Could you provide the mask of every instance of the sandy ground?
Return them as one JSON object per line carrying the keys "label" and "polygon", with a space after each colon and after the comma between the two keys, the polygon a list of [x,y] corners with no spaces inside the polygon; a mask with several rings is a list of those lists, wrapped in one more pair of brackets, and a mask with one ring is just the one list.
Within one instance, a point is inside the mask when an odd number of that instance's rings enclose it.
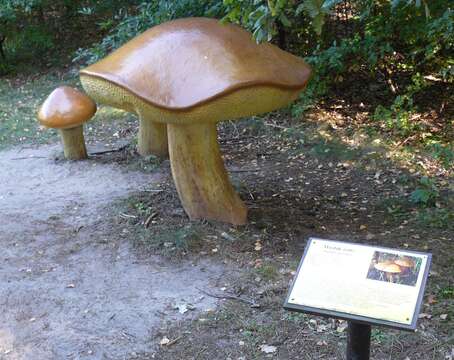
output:
{"label": "sandy ground", "polygon": [[[88,359],[119,359],[132,358],[138,353],[152,350],[159,340],[156,331],[162,322],[190,317],[216,305],[213,299],[202,295],[198,288],[210,289],[222,276],[224,269],[208,262],[171,264],[158,257],[138,257],[126,232],[113,242],[106,234],[105,209],[116,200],[127,197],[129,192],[151,187],[159,181],[159,174],[148,174],[129,172],[115,165],[100,164],[92,160],[77,162],[55,162],[52,155],[59,150],[59,146],[46,146],[38,148],[17,148],[0,153],[0,360]],[[188,303],[195,305],[195,310],[180,314],[175,305]]]}

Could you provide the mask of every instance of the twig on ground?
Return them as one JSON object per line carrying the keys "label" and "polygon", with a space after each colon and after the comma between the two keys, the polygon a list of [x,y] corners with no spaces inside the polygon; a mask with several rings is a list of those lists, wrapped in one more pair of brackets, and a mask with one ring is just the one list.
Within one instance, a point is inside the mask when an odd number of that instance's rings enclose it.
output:
{"label": "twig on ground", "polygon": [[125,149],[130,145],[128,144],[127,144],[115,149],[99,151],[91,152],[90,151],[89,155],[99,155],[108,153],[119,152]]}
{"label": "twig on ground", "polygon": [[198,288],[195,288],[207,296],[219,299],[224,299],[235,300],[249,304],[251,307],[255,308],[259,308],[261,304],[259,304],[253,300],[247,299],[230,294],[221,294],[221,295],[209,293],[202,289]]}
{"label": "twig on ground", "polygon": [[414,139],[419,135],[417,134],[410,136],[397,143],[394,147],[397,148],[403,145],[404,145],[410,141]]}
{"label": "twig on ground", "polygon": [[250,139],[255,139],[258,137],[254,136],[241,136],[237,137],[221,139],[218,141],[222,144],[227,143],[239,142],[243,140]]}
{"label": "twig on ground", "polygon": [[159,214],[157,213],[152,213],[146,220],[144,223],[144,227],[147,228],[149,227],[150,223],[152,220],[153,219]]}
{"label": "twig on ground", "polygon": [[198,352],[195,358],[196,359],[198,359],[200,355],[208,349],[207,347],[202,347]]}
{"label": "twig on ground", "polygon": [[40,156],[28,156],[30,157],[25,157],[11,158],[11,160],[19,160],[36,159],[45,159],[48,157]]}
{"label": "twig on ground", "polygon": [[131,218],[136,219],[137,217],[138,216],[131,215],[124,213],[120,213],[119,216],[125,218]]}
{"label": "twig on ground", "polygon": [[165,346],[168,347],[174,344],[183,337],[180,336],[168,342]]}
{"label": "twig on ground", "polygon": [[258,172],[262,170],[260,169],[232,169],[228,171],[234,173],[251,172]]}
{"label": "twig on ground", "polygon": [[281,129],[287,130],[289,128],[287,127],[286,127],[279,125],[267,122],[264,122],[265,125],[268,126],[276,128]]}

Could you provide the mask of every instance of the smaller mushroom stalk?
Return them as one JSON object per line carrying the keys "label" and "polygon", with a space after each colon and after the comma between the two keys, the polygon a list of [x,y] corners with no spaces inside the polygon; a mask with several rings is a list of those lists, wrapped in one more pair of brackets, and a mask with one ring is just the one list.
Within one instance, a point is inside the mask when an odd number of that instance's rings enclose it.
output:
{"label": "smaller mushroom stalk", "polygon": [[169,152],[173,177],[182,203],[190,219],[199,219],[203,218],[221,221],[239,225],[245,224],[247,217],[247,208],[236,193],[231,184],[222,159],[217,139],[216,123],[197,123],[189,125],[168,124],[168,130]]}
{"label": "smaller mushroom stalk", "polygon": [[140,121],[138,137],[138,145],[137,149],[139,154],[143,156],[155,155],[161,158],[168,158],[168,152],[167,129],[166,124],[159,123],[152,121],[148,119],[144,116],[140,114]]}
{"label": "smaller mushroom stalk", "polygon": [[59,130],[63,145],[64,154],[66,159],[71,160],[76,160],[85,159],[88,157],[83,133],[83,125],[81,125],[76,127],[67,129],[61,129]]}

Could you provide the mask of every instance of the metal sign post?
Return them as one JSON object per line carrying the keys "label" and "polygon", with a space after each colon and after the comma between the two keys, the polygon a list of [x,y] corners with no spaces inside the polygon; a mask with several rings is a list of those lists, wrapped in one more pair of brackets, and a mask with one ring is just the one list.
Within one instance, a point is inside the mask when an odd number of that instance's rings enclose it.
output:
{"label": "metal sign post", "polygon": [[371,327],[370,325],[350,321],[348,322],[347,349],[347,360],[370,360],[370,349]]}

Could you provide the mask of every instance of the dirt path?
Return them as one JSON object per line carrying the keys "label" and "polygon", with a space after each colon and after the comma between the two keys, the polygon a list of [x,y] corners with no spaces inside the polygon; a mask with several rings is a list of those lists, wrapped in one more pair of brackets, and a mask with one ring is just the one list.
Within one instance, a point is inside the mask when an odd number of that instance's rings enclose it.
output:
{"label": "dirt path", "polygon": [[[59,147],[48,146],[34,149],[14,149],[0,153],[0,360],[87,359],[121,359],[134,357],[134,353],[149,351],[157,341],[155,331],[163,321],[191,317],[199,311],[215,306],[213,299],[201,296],[197,288],[210,288],[222,275],[223,269],[208,262],[195,264],[190,263],[170,264],[157,257],[140,259],[131,247],[127,232],[116,243],[107,237],[106,223],[103,219],[104,211],[114,200],[124,197],[140,188],[151,188],[159,179],[159,174],[150,175],[126,171],[118,166],[101,164],[92,160],[79,162],[54,162],[52,155]],[[193,304],[197,310],[180,314],[174,304]]]}

